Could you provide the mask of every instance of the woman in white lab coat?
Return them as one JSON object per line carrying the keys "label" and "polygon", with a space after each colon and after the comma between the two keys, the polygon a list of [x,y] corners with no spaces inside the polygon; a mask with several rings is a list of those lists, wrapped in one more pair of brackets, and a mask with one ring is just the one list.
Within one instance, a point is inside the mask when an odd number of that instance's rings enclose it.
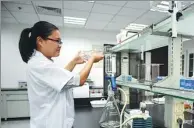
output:
{"label": "woman in white lab coat", "polygon": [[84,84],[88,76],[93,64],[103,59],[103,55],[98,53],[94,53],[85,65],[85,67],[81,70],[79,74],[71,72],[77,64],[81,64],[84,63],[83,59],[77,55],[66,67],[62,68],[59,67],[53,63],[52,57],[58,57],[60,52],[62,42],[59,29],[54,25],[50,23],[44,21],[40,21],[35,24],[32,28],[27,28],[22,31],[19,42],[19,49],[22,59],[27,65],[27,74],[28,94],[30,106],[30,118],[31,116],[30,124],[30,128],[72,128],[74,120],[74,103],[73,99],[72,88],[80,86]]}

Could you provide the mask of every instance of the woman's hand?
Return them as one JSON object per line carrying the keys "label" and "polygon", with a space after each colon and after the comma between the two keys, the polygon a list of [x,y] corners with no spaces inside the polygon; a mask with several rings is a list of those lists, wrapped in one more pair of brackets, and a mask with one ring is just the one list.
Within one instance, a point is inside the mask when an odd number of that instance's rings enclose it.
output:
{"label": "woman's hand", "polygon": [[92,59],[94,63],[96,63],[103,59],[104,57],[103,53],[97,52],[93,52],[91,56],[91,60]]}
{"label": "woman's hand", "polygon": [[80,52],[81,54],[80,50],[76,55],[73,60],[75,64],[82,64],[86,62],[84,60],[83,57],[80,56]]}

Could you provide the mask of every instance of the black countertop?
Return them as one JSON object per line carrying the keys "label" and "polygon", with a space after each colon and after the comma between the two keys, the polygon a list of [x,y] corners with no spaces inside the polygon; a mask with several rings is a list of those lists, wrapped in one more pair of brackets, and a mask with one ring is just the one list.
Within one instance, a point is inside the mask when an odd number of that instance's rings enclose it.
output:
{"label": "black countertop", "polygon": [[1,88],[1,91],[27,91],[27,88]]}
{"label": "black countertop", "polygon": [[[77,107],[79,108],[75,108],[75,115],[74,128],[101,128],[99,124],[99,121],[101,117],[103,108],[99,108],[85,107]],[[154,124],[152,125],[154,125],[153,128],[164,128],[164,126],[160,125],[159,126]]]}
{"label": "black countertop", "polygon": [[96,108],[88,107],[84,107],[82,108],[76,108],[75,111],[75,115],[74,128],[100,128],[99,121],[101,117],[103,108]]}

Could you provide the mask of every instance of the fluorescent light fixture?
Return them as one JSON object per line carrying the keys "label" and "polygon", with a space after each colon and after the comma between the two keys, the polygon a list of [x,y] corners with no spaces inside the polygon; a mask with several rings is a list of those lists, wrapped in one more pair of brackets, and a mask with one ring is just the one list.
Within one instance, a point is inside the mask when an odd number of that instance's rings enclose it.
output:
{"label": "fluorescent light fixture", "polygon": [[89,1],[87,2],[94,3],[94,1],[93,1]]}
{"label": "fluorescent light fixture", "polygon": [[64,19],[64,23],[71,24],[84,25],[85,25],[86,21],[86,19],[84,18],[71,17],[65,16]]}
{"label": "fluorescent light fixture", "polygon": [[132,23],[128,25],[125,29],[132,30],[140,31],[147,27],[149,25],[140,24]]}
{"label": "fluorescent light fixture", "polygon": [[169,1],[161,1],[161,4],[166,5],[170,6],[168,5],[170,5]]}
{"label": "fluorescent light fixture", "polygon": [[152,1],[150,2],[151,4],[151,9],[149,10],[154,11],[163,12],[168,13],[169,8],[170,9],[169,5],[170,5],[169,1],[160,1],[162,2],[156,1]]}
{"label": "fluorescent light fixture", "polygon": [[160,4],[156,6],[158,7],[158,8],[166,10],[169,10],[169,6],[161,5]]}

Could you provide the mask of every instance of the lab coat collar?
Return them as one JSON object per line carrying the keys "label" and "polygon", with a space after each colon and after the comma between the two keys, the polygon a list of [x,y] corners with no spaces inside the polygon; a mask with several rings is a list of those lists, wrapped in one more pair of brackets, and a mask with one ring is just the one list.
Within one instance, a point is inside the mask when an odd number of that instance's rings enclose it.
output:
{"label": "lab coat collar", "polygon": [[34,56],[44,57],[46,59],[52,62],[54,62],[53,59],[49,59],[45,56],[39,51],[38,50],[34,50],[33,55]]}

